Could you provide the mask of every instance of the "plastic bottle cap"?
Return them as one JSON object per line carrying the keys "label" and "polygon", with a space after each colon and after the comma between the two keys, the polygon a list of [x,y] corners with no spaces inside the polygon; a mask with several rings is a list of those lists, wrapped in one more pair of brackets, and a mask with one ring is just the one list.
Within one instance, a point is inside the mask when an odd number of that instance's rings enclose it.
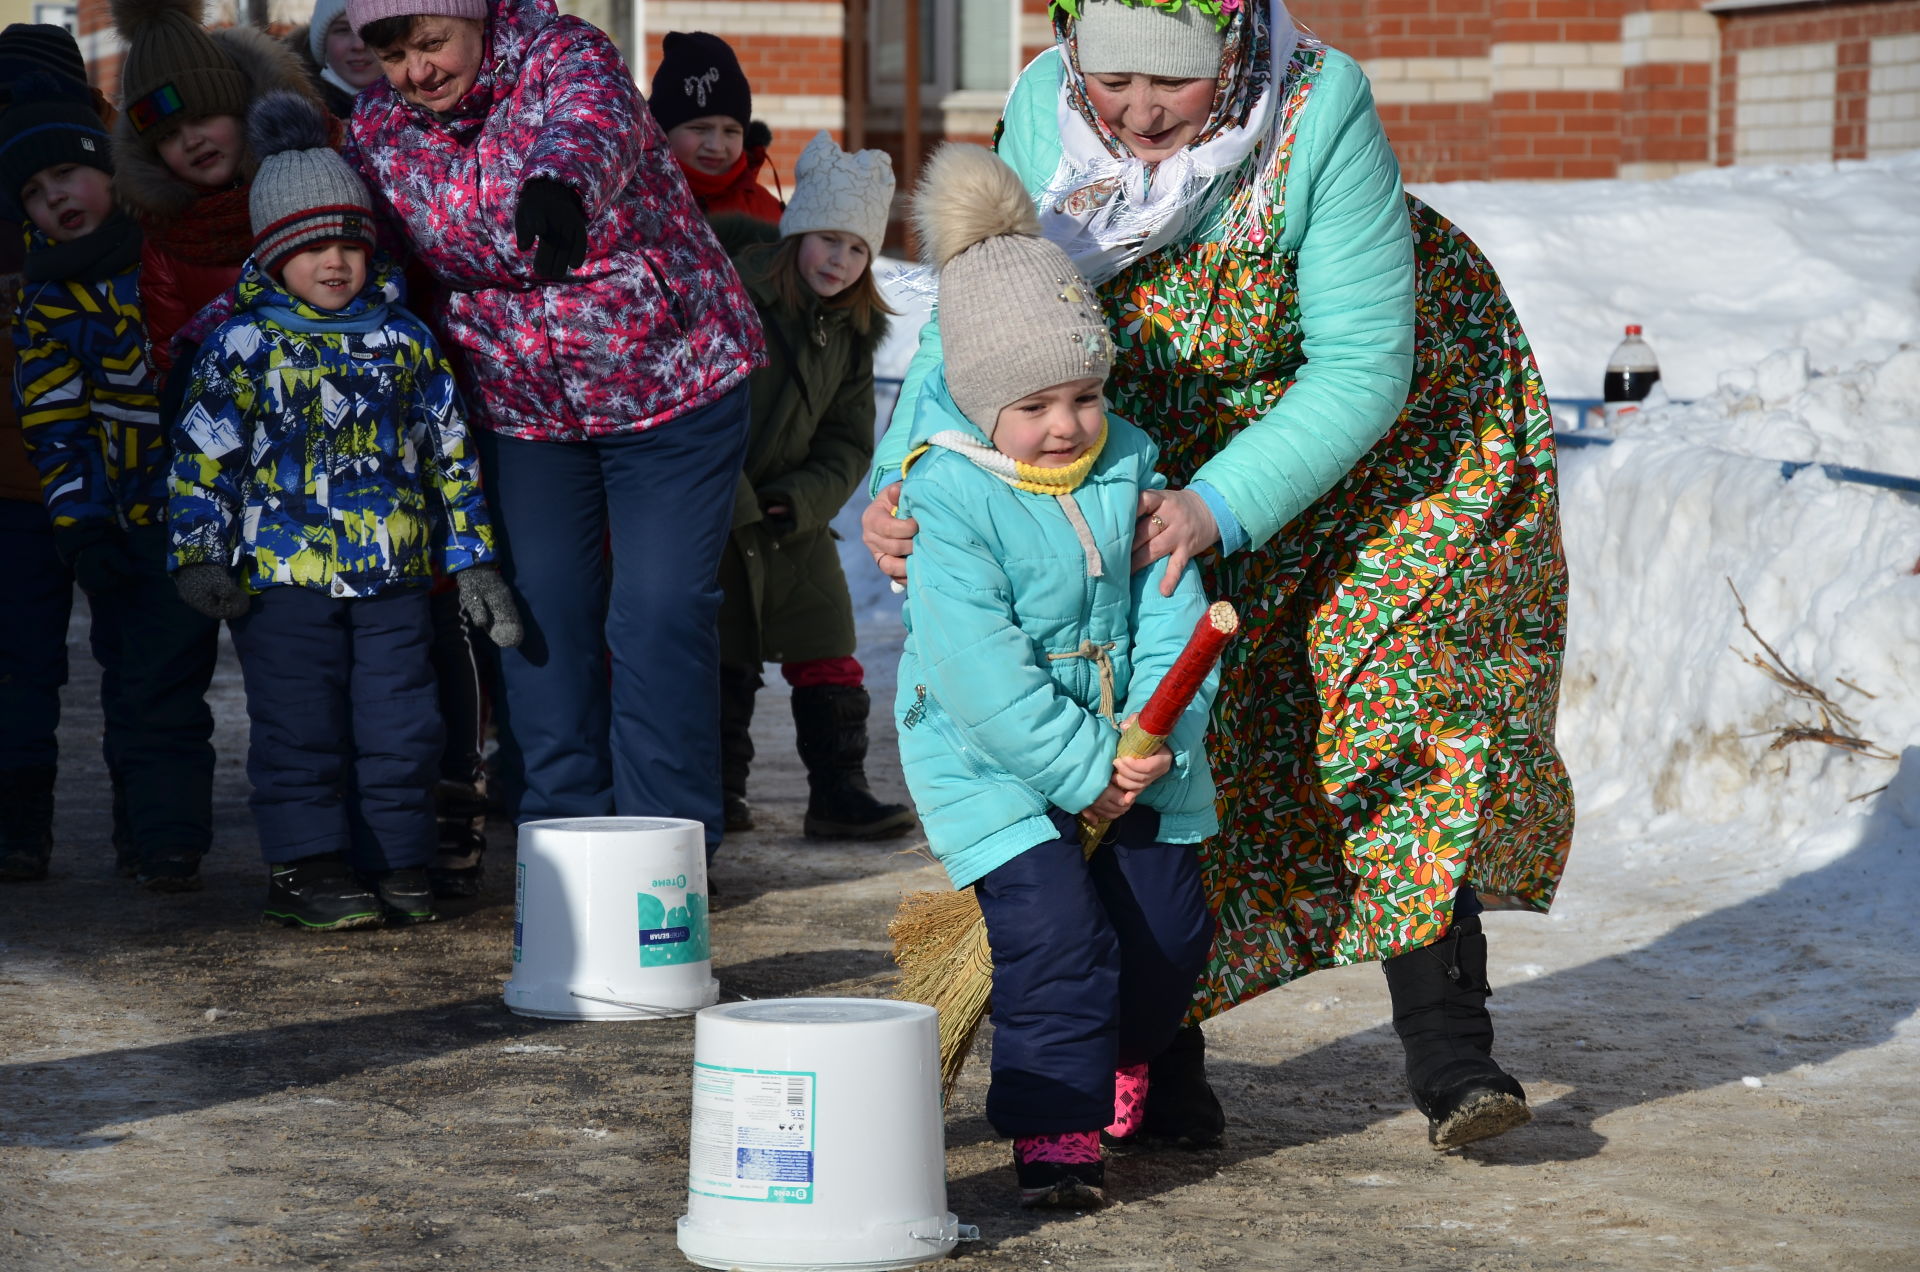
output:
{"label": "plastic bottle cap", "polygon": [[1625,335],[1632,337],[1636,337],[1642,335],[1642,329],[1641,325],[1635,324],[1630,324],[1625,327]]}

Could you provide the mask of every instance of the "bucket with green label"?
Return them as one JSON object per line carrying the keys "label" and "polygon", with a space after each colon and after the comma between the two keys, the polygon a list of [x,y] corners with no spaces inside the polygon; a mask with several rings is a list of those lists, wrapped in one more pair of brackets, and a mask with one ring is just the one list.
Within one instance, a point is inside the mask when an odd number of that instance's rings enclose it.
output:
{"label": "bucket with green label", "polygon": [[662,818],[575,818],[533,822],[521,825],[516,872],[512,975],[504,990],[505,1005],[518,1014],[557,1019],[648,1019],[688,1015],[718,1001],[718,985],[712,974],[703,829],[698,821]]}

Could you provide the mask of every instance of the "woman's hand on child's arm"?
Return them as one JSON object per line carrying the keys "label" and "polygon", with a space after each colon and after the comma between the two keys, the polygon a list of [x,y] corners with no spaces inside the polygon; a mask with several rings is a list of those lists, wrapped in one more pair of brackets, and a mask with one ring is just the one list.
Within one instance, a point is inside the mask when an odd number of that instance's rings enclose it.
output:
{"label": "woman's hand on child's arm", "polygon": [[1131,570],[1138,571],[1163,556],[1171,556],[1161,587],[1162,596],[1171,597],[1187,564],[1220,541],[1220,528],[1205,501],[1199,494],[1189,490],[1142,490],[1139,499]]}
{"label": "woman's hand on child's arm", "polygon": [[888,577],[898,583],[906,582],[906,557],[912,553],[912,539],[919,529],[915,519],[895,517],[902,489],[901,482],[894,482],[883,489],[862,515],[862,537],[880,570]]}

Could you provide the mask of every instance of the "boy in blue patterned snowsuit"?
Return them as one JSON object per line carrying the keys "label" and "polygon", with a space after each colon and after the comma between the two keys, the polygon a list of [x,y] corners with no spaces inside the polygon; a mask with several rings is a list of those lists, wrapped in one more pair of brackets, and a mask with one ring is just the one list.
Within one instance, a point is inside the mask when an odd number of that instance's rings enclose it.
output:
{"label": "boy in blue patterned snowsuit", "polygon": [[271,869],[266,915],[285,924],[327,930],[434,918],[426,869],[438,841],[432,795],[443,739],[431,662],[428,589],[436,564],[455,577],[467,616],[500,645],[518,643],[520,622],[494,565],[492,535],[451,370],[424,324],[401,307],[399,273],[374,254],[373,222],[366,188],[326,143],[324,120],[312,104],[292,94],[267,94],[251,110],[248,137],[261,165],[249,198],[256,243],[236,290],[236,313],[207,340],[193,368],[177,424],[169,512],[176,583],[189,605],[231,620],[253,721],[248,766],[262,852]]}
{"label": "boy in blue patterned snowsuit", "polygon": [[[167,443],[158,418],[139,294],[141,233],[114,205],[108,137],[85,81],[43,71],[12,82],[13,103],[0,118],[0,161],[6,202],[29,222],[24,277],[12,326],[14,401],[28,453],[39,474],[54,549],[89,597],[92,648],[101,666],[105,757],[113,788],[113,834],[121,869],[155,892],[198,887],[198,863],[211,841],[212,717],[204,698],[217,654],[217,623],[185,606],[166,577]],[[21,663],[7,667],[4,770],[15,770],[14,739],[44,737],[49,824],[57,674],[33,720],[20,718],[14,704],[37,673],[22,651],[9,650]],[[43,597],[16,595],[15,635],[40,624],[43,610],[62,652],[71,582],[63,569],[49,576]],[[0,859],[0,877],[43,877],[52,840],[45,834]],[[7,783],[10,806],[22,799]]]}

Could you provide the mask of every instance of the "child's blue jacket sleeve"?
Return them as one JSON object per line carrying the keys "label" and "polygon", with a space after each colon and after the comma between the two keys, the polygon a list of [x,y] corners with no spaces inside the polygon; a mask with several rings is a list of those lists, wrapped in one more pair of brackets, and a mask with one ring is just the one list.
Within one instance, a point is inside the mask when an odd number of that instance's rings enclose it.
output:
{"label": "child's blue jacket sleeve", "polygon": [[251,445],[255,379],[242,352],[233,344],[234,325],[228,324],[211,336],[191,368],[185,408],[173,428],[174,455],[169,486],[168,517],[171,545],[169,570],[202,563],[232,564],[237,519],[243,509]]}
{"label": "child's blue jacket sleeve", "polygon": [[913,635],[927,687],[967,746],[976,749],[989,764],[1020,779],[1057,808],[1076,813],[1091,804],[1109,785],[1117,735],[1110,725],[1066,695],[1046,669],[1036,664],[1035,642],[1015,622],[1011,584],[995,553],[974,527],[978,507],[969,512],[964,492],[941,479],[966,461],[934,455],[915,467],[909,511],[922,529],[909,569]]}

